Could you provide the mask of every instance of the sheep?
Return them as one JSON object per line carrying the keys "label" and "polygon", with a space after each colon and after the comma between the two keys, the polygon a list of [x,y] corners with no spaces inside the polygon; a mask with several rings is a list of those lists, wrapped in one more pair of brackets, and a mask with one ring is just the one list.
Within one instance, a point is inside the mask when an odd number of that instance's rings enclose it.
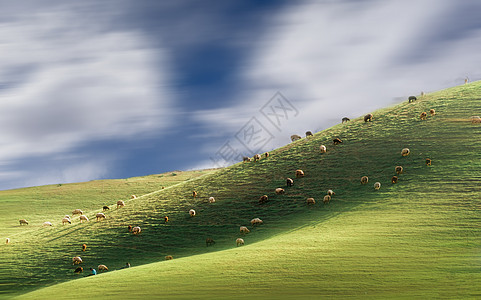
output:
{"label": "sheep", "polygon": [[285,193],[285,190],[282,188],[276,188],[275,192],[276,192],[277,195],[280,195]]}
{"label": "sheep", "polygon": [[199,194],[195,191],[193,191],[192,194],[193,198],[196,198],[198,195]]}
{"label": "sheep", "polygon": [[25,225],[23,224],[28,225],[29,224],[27,220],[25,219],[20,219],[19,222],[20,225]]}
{"label": "sheep", "polygon": [[408,99],[408,103],[410,103],[415,101],[418,99],[414,96],[409,96]]}
{"label": "sheep", "polygon": [[342,123],[348,122],[351,120],[347,117],[343,117],[345,118],[342,118]]}
{"label": "sheep", "polygon": [[477,116],[472,116],[471,119],[471,123],[473,124],[477,123],[481,123],[481,117]]}
{"label": "sheep", "polygon": [[83,272],[83,267],[77,267],[74,271],[74,273],[78,274]]}
{"label": "sheep", "polygon": [[65,225],[67,223],[71,224],[71,220],[68,218],[63,218],[62,220],[62,224]]}
{"label": "sheep", "polygon": [[117,209],[120,208],[124,207],[125,205],[124,201],[120,200],[118,200],[117,203]]}
{"label": "sheep", "polygon": [[335,138],[333,141],[334,145],[338,145],[339,144],[344,142],[339,138]]}
{"label": "sheep", "polygon": [[298,169],[297,171],[296,169],[296,178],[303,177],[304,177],[304,172],[302,170]]}
{"label": "sheep", "polygon": [[131,232],[132,230],[132,226],[130,225],[128,225],[128,232]]}
{"label": "sheep", "polygon": [[404,156],[408,156],[410,154],[410,150],[407,148],[403,148],[401,152],[401,155]]}
{"label": "sheep", "polygon": [[70,216],[69,215],[65,215],[64,218],[70,219]]}
{"label": "sheep", "polygon": [[421,91],[421,95],[420,93],[421,97],[423,97],[425,96],[425,92],[423,91]]}
{"label": "sheep", "polygon": [[396,166],[395,168],[395,172],[398,174],[402,174],[403,172],[403,167],[401,166]]}
{"label": "sheep", "polygon": [[306,138],[314,135],[312,133],[311,131],[307,131],[306,134]]}
{"label": "sheep", "polygon": [[251,160],[249,157],[245,156],[244,155],[243,160],[244,164],[246,162],[250,162]]}
{"label": "sheep", "polygon": [[293,182],[294,183],[292,179],[291,178],[287,178],[286,180],[286,184],[288,187],[293,186]]}
{"label": "sheep", "polygon": [[207,248],[209,246],[211,246],[215,244],[215,241],[211,238],[207,238],[206,240],[206,244]]}
{"label": "sheep", "polygon": [[361,184],[367,184],[368,182],[368,177],[366,176],[362,176],[361,179]]}
{"label": "sheep", "polygon": [[244,245],[245,243],[243,239],[242,238],[238,238],[237,237],[236,242],[237,247],[240,246]]}
{"label": "sheep", "polygon": [[138,197],[135,195],[131,195],[131,199],[136,199]]}
{"label": "sheep", "polygon": [[88,223],[89,220],[87,216],[85,215],[81,215],[80,218],[80,223],[83,223],[83,221],[87,221]]}
{"label": "sheep", "polygon": [[249,233],[251,231],[245,226],[240,226],[240,233],[245,234]]}
{"label": "sheep", "polygon": [[270,152],[265,152],[265,158],[268,158],[270,154],[268,153]]}
{"label": "sheep", "polygon": [[398,177],[397,176],[393,176],[391,180],[392,184],[396,184],[398,181]]}
{"label": "sheep", "polygon": [[164,216],[164,223],[168,223],[169,221],[169,217],[168,216]]}
{"label": "sheep", "polygon": [[72,214],[73,216],[77,214],[83,215],[83,211],[79,209],[76,209],[72,211]]}
{"label": "sheep", "polygon": [[263,221],[259,218],[255,218],[250,221],[251,223],[251,225],[259,225],[263,224]]}
{"label": "sheep", "polygon": [[6,238],[6,244],[7,246],[10,242],[10,238]]}
{"label": "sheep", "polygon": [[301,139],[301,136],[297,135],[293,135],[290,137],[292,142],[294,142]]}
{"label": "sheep", "polygon": [[329,189],[327,192],[327,195],[331,196],[335,195],[335,192],[333,190]]}
{"label": "sheep", "polygon": [[320,152],[322,153],[326,153],[327,151],[327,149],[325,145],[321,145],[320,148]]}
{"label": "sheep", "polygon": [[74,265],[79,264],[83,262],[81,258],[82,257],[76,256],[75,258],[74,256],[72,260]]}
{"label": "sheep", "polygon": [[141,228],[138,226],[132,228],[132,233],[137,235],[138,234],[142,233],[141,232]]}
{"label": "sheep", "polygon": [[315,204],[315,199],[313,198],[307,198],[306,202],[307,202],[308,205],[312,205]]}
{"label": "sheep", "polygon": [[97,269],[99,271],[108,271],[108,267],[106,265],[100,264]]}
{"label": "sheep", "polygon": [[268,196],[266,195],[264,195],[260,197],[259,200],[259,204],[263,204],[267,202],[268,200]]}
{"label": "sheep", "polygon": [[374,189],[377,190],[379,190],[381,186],[381,183],[380,182],[376,182],[374,185]]}
{"label": "sheep", "polygon": [[422,120],[426,120],[427,116],[427,113],[426,112],[422,112],[420,115],[420,119]]}
{"label": "sheep", "polygon": [[254,154],[254,161],[259,161],[261,159],[261,155],[260,154],[256,154],[255,156]]}
{"label": "sheep", "polygon": [[170,255],[166,255],[168,256],[165,256],[165,260],[172,260],[173,258],[174,257]]}
{"label": "sheep", "polygon": [[87,247],[86,243],[85,245],[84,243],[82,246],[82,251],[86,251]]}
{"label": "sheep", "polygon": [[464,81],[465,84],[469,83],[469,79],[467,76]]}
{"label": "sheep", "polygon": [[111,209],[107,206],[103,206],[103,211],[109,210]]}
{"label": "sheep", "polygon": [[426,158],[426,164],[427,166],[431,166],[431,165],[432,162],[430,158]]}
{"label": "sheep", "polygon": [[435,116],[435,114],[436,114],[434,109],[430,109],[430,112],[431,116]]}
{"label": "sheep", "polygon": [[373,115],[372,114],[368,114],[364,116],[364,122],[372,122],[373,119]]}
{"label": "sheep", "polygon": [[53,224],[52,223],[47,221],[48,222],[45,222],[41,225],[46,226],[53,226]]}
{"label": "sheep", "polygon": [[101,213],[97,213],[96,216],[96,220],[99,221],[103,219],[107,219],[106,218],[105,214]]}
{"label": "sheep", "polygon": [[192,217],[193,217],[197,214],[196,213],[194,209],[190,209],[189,211],[189,215]]}
{"label": "sheep", "polygon": [[216,201],[214,197],[209,197],[209,201],[208,199],[209,203],[215,203]]}
{"label": "sheep", "polygon": [[331,200],[331,196],[329,195],[325,195],[323,199],[323,203],[325,204],[329,204],[330,200]]}

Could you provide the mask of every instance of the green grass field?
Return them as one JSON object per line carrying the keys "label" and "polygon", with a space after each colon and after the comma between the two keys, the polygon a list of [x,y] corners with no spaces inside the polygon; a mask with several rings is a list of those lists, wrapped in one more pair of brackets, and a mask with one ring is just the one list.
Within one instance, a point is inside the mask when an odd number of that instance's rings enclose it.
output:
{"label": "green grass field", "polygon": [[[266,298],[420,298],[481,298],[481,264],[481,177],[480,173],[481,124],[471,124],[470,115],[481,115],[481,83],[475,82],[426,95],[413,103],[404,102],[396,106],[376,111],[373,123],[364,123],[360,117],[318,133],[312,138],[291,143],[272,152],[270,157],[259,162],[240,163],[228,168],[203,173],[198,177],[148,195],[159,187],[138,185],[137,192],[123,186],[123,180],[112,182],[108,204],[112,206],[118,199],[127,200],[130,194],[148,194],[127,202],[124,208],[110,210],[105,221],[79,224],[77,216],[72,225],[59,225],[61,217],[75,208],[86,208],[90,217],[100,210],[106,199],[97,188],[78,187],[61,200],[53,190],[65,188],[71,185],[41,187],[0,193],[1,216],[0,237],[13,236],[11,245],[0,245],[0,285],[4,297],[18,296],[23,299],[67,299],[73,296],[134,299],[147,298],[195,298],[224,299],[253,297]],[[112,270],[93,277],[73,274],[72,258],[75,254],[83,257],[83,268],[105,264]],[[396,185],[390,183],[396,165],[405,167]],[[322,199],[329,188],[337,192],[330,204],[323,204]],[[143,234],[136,236],[127,232],[127,225],[140,226]],[[420,120],[420,112],[436,109],[436,116]],[[50,219],[58,221],[53,228],[42,228],[39,224]],[[265,224],[254,227],[248,223],[254,217],[260,217]],[[252,232],[244,236],[238,233],[241,225],[247,225]],[[242,236],[247,245],[236,248],[235,239]],[[303,169],[306,177],[295,179],[295,169]],[[206,248],[205,238],[215,238],[216,245]],[[32,224],[20,227],[18,218],[27,218]],[[412,151],[408,157],[401,157],[401,149],[407,147]],[[286,176],[294,179],[294,186],[284,187]],[[257,199],[265,193],[270,201],[261,205]],[[278,187],[286,188],[286,195],[276,195],[274,191]],[[334,147],[331,140],[340,137],[345,142]],[[322,155],[318,149],[321,144],[328,146],[328,152]],[[369,183],[361,186],[360,177],[369,175]],[[134,268],[118,270],[127,261],[131,262]],[[308,207],[305,200],[314,196],[316,204]],[[382,185],[379,191],[374,190],[373,185],[378,180]],[[192,218],[187,213],[192,207],[198,214]],[[29,204],[34,199],[43,199],[44,204]],[[197,190],[200,197],[193,199],[191,190]],[[163,261],[165,255],[172,255],[175,260]],[[426,166],[425,158],[432,158],[432,166]],[[208,204],[207,198],[216,197],[216,203]],[[80,251],[83,243],[89,244],[86,252]],[[165,215],[169,215],[170,223],[162,222]]]}

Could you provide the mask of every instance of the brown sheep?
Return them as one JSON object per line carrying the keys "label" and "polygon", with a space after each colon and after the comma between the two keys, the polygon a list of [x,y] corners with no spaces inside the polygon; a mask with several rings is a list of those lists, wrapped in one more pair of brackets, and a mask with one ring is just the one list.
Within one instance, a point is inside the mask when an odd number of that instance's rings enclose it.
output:
{"label": "brown sheep", "polygon": [[99,221],[103,219],[106,219],[106,216],[102,213],[97,213],[96,216],[96,220]]}
{"label": "brown sheep", "polygon": [[285,190],[282,188],[276,188],[275,192],[276,192],[277,195],[280,195],[285,193]]}
{"label": "brown sheep", "polygon": [[10,238],[6,238],[6,244],[8,245],[10,242]]}
{"label": "brown sheep", "polygon": [[128,232],[131,232],[132,230],[132,226],[130,225],[128,225]]}
{"label": "brown sheep", "polygon": [[323,203],[325,204],[329,204],[330,200],[331,200],[331,196],[329,195],[325,195],[323,199]]}
{"label": "brown sheep", "polygon": [[432,161],[430,160],[432,159],[428,158],[426,160],[426,164],[427,166],[431,166]]}
{"label": "brown sheep", "polygon": [[368,182],[368,177],[366,176],[362,176],[361,179],[361,184],[367,184]]}
{"label": "brown sheep", "polygon": [[172,260],[173,258],[174,257],[170,255],[166,255],[168,256],[165,256],[165,260]]}
{"label": "brown sheep", "polygon": [[401,152],[401,155],[404,156],[408,156],[410,154],[410,150],[407,148],[403,148]]}
{"label": "brown sheep", "polygon": [[80,218],[80,223],[83,223],[83,221],[87,221],[88,223],[89,220],[87,216],[83,215],[81,215]]}
{"label": "brown sheep", "polygon": [[259,161],[261,159],[261,155],[260,154],[256,154],[255,156],[254,154],[254,161]]}
{"label": "brown sheep", "polygon": [[137,235],[138,234],[142,233],[141,232],[141,228],[138,226],[132,228],[132,233]]}
{"label": "brown sheep", "polygon": [[376,182],[374,185],[374,189],[377,190],[379,190],[381,186],[381,183],[380,182]]}
{"label": "brown sheep", "polygon": [[270,152],[265,152],[265,158],[268,158],[270,154],[268,153]]}
{"label": "brown sheep", "polygon": [[307,202],[308,205],[312,205],[315,204],[315,199],[313,198],[307,198],[306,202]]}
{"label": "brown sheep", "polygon": [[477,123],[481,123],[481,117],[477,116],[472,116],[471,119],[471,123],[473,124]]}
{"label": "brown sheep", "polygon": [[292,135],[291,137],[291,141],[294,142],[301,139],[301,136],[297,135]]}
{"label": "brown sheep", "polygon": [[192,192],[193,198],[196,198],[198,195],[199,194],[195,191]]}
{"label": "brown sheep", "polygon": [[111,209],[107,206],[103,206],[103,211],[109,210]]}
{"label": "brown sheep", "polygon": [[170,222],[169,221],[169,217],[168,216],[164,216],[164,223]]}
{"label": "brown sheep", "polygon": [[402,174],[403,172],[403,167],[401,166],[396,166],[395,168],[395,172],[398,174]]}
{"label": "brown sheep", "polygon": [[240,233],[245,234],[250,233],[250,230],[245,226],[240,226]]}
{"label": "brown sheep", "polygon": [[426,112],[422,112],[420,115],[420,119],[422,120],[426,120],[427,116],[427,113]]}
{"label": "brown sheep", "polygon": [[20,219],[19,222],[20,225],[28,225],[29,224],[27,220],[25,219]]}
{"label": "brown sheep", "polygon": [[312,137],[313,135],[311,131],[307,131],[306,134],[306,139],[308,137]]}
{"label": "brown sheep", "polygon": [[117,209],[120,208],[124,207],[125,205],[124,201],[120,200],[118,200],[117,203]]}
{"label": "brown sheep", "polygon": [[337,138],[333,140],[333,144],[336,145],[341,144],[339,143],[343,143],[343,142],[340,138]]}
{"label": "brown sheep", "polygon": [[105,265],[101,264],[100,266],[99,264],[97,270],[100,271],[108,271],[108,267]]}
{"label": "brown sheep", "polygon": [[206,244],[207,248],[209,246],[211,246],[215,244],[215,241],[211,238],[207,238],[206,240]]}
{"label": "brown sheep", "polygon": [[326,153],[327,151],[327,149],[325,145],[321,145],[320,148],[320,152],[322,153]]}
{"label": "brown sheep", "polygon": [[268,196],[266,195],[264,195],[260,197],[259,200],[259,204],[263,204],[267,202],[268,200]]}
{"label": "brown sheep", "polygon": [[249,157],[245,156],[244,155],[243,160],[244,164],[246,162],[250,162],[251,160]]}
{"label": "brown sheep", "polygon": [[242,238],[238,238],[237,237],[236,242],[237,247],[240,246],[244,245],[245,243],[243,239]]}
{"label": "brown sheep", "polygon": [[397,176],[393,176],[391,180],[392,184],[396,184],[398,181],[398,177]]}
{"label": "brown sheep", "polygon": [[84,243],[82,246],[82,251],[86,251],[87,247],[86,243],[85,245]]}
{"label": "brown sheep", "polygon": [[293,186],[293,182],[294,183],[292,179],[291,178],[287,178],[286,180],[286,184],[288,187]]}
{"label": "brown sheep", "polygon": [[79,209],[75,209],[72,213],[72,215],[74,215],[78,214],[83,215],[83,211]]}
{"label": "brown sheep", "polygon": [[434,109],[430,109],[430,112],[431,116],[435,116],[435,114],[436,114]]}
{"label": "brown sheep", "polygon": [[302,170],[298,169],[297,171],[296,169],[296,178],[304,177],[304,172]]}
{"label": "brown sheep", "polygon": [[131,195],[131,199],[136,199],[138,197],[135,195]]}
{"label": "brown sheep", "polygon": [[373,115],[372,114],[368,114],[364,116],[364,122],[372,122],[373,119]]}
{"label": "brown sheep", "polygon": [[78,274],[83,272],[83,267],[77,267],[74,271],[74,273]]}

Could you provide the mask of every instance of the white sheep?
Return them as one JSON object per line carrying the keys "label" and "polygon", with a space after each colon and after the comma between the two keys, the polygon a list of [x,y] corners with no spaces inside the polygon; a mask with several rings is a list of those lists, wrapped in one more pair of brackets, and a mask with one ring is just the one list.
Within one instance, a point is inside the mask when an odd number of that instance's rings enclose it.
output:
{"label": "white sheep", "polygon": [[63,218],[62,220],[62,224],[65,225],[67,223],[71,224],[71,220],[68,218]]}
{"label": "white sheep", "polygon": [[120,206],[120,208],[125,206],[125,205],[124,201],[120,200],[118,200],[117,203],[117,208],[119,208]]}
{"label": "white sheep", "polygon": [[259,218],[255,218],[250,221],[252,225],[258,225],[263,224],[263,221]]}
{"label": "white sheep", "polygon": [[75,264],[79,264],[83,262],[81,258],[82,257],[77,256],[75,257],[73,257],[73,262],[74,266]]}
{"label": "white sheep", "polygon": [[374,188],[377,190],[379,190],[381,186],[381,183],[380,182],[376,182],[374,185]]}
{"label": "white sheep", "polygon": [[47,221],[48,222],[44,222],[43,225],[44,226],[53,226],[53,224],[52,223]]}
{"label": "white sheep", "polygon": [[410,154],[410,150],[407,148],[403,148],[401,152],[401,155],[404,156],[408,156]]}
{"label": "white sheep", "polygon": [[135,234],[140,234],[141,232],[141,228],[138,226],[134,227],[133,226],[132,233]]}
{"label": "white sheep", "polygon": [[330,195],[325,195],[323,199],[323,203],[326,204],[330,203],[331,197]]}
{"label": "white sheep", "polygon": [[336,194],[335,193],[333,190],[329,189],[327,192],[327,196],[328,195],[332,196]]}
{"label": "white sheep", "polygon": [[239,246],[244,245],[244,240],[241,238],[237,238],[236,241],[236,245]]}
{"label": "white sheep", "polygon": [[192,217],[193,217],[197,214],[196,213],[194,209],[190,209],[189,211],[189,215]]}
{"label": "white sheep", "polygon": [[327,149],[325,145],[321,145],[320,148],[320,152],[322,153],[326,153],[327,151]]}
{"label": "white sheep", "polygon": [[240,226],[240,233],[242,233],[246,234],[250,232],[250,230],[245,226]]}
{"label": "white sheep", "polygon": [[313,198],[307,198],[306,203],[307,201],[308,206],[309,205],[315,204],[315,199]]}
{"label": "white sheep", "polygon": [[108,271],[108,267],[105,265],[101,264],[100,266],[99,264],[97,270],[100,271]]}
{"label": "white sheep", "polygon": [[64,218],[66,218],[70,219],[70,216],[69,215],[65,215]]}
{"label": "white sheep", "polygon": [[6,238],[6,244],[8,245],[10,242],[10,238]]}
{"label": "white sheep", "polygon": [[75,209],[72,213],[72,215],[74,215],[78,214],[83,215],[83,211],[79,209]]}
{"label": "white sheep", "polygon": [[284,194],[285,192],[286,191],[282,188],[276,188],[275,192],[277,193],[275,194],[281,195],[279,194]]}
{"label": "white sheep", "polygon": [[83,221],[87,221],[88,223],[89,220],[87,216],[85,215],[81,215],[80,218],[80,223],[83,223]]}
{"label": "white sheep", "polygon": [[209,199],[209,203],[215,203],[216,201],[214,197],[210,197]]}
{"label": "white sheep", "polygon": [[136,199],[138,197],[135,195],[131,195],[131,199]]}
{"label": "white sheep", "polygon": [[102,219],[106,219],[106,218],[105,214],[101,213],[97,213],[96,216],[97,221],[101,220]]}

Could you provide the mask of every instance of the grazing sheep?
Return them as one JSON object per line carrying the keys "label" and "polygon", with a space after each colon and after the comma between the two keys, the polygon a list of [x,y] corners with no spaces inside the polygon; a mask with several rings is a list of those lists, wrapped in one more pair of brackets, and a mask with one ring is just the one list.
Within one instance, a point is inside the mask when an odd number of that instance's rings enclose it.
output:
{"label": "grazing sheep", "polygon": [[260,154],[256,154],[255,156],[254,154],[254,161],[259,161],[261,159],[261,155]]}
{"label": "grazing sheep", "polygon": [[81,267],[77,267],[74,271],[74,273],[78,274],[83,272],[83,268]]}
{"label": "grazing sheep", "polygon": [[84,243],[82,246],[82,251],[86,251],[87,247],[86,243],[85,245]]}
{"label": "grazing sheep", "polygon": [[335,192],[333,190],[329,189],[327,192],[327,195],[331,196],[335,195]]}
{"label": "grazing sheep", "polygon": [[75,257],[73,257],[73,262],[74,266],[75,264],[79,264],[83,262],[81,258],[82,257],[77,256]]}
{"label": "grazing sheep", "polygon": [[374,188],[377,190],[379,190],[381,186],[381,183],[380,182],[376,182],[374,185]]}
{"label": "grazing sheep", "polygon": [[117,203],[117,209],[120,208],[124,207],[125,205],[124,201],[120,200],[118,200]]}
{"label": "grazing sheep", "polygon": [[103,211],[104,211],[111,209],[107,206],[103,206]]}
{"label": "grazing sheep", "polygon": [[245,226],[240,226],[240,233],[245,234],[249,233],[251,231]]}
{"label": "grazing sheep", "polygon": [[173,258],[174,257],[170,255],[166,255],[168,256],[165,256],[165,260],[172,260]]}
{"label": "grazing sheep", "polygon": [[477,123],[481,123],[481,117],[477,116],[472,116],[471,119],[471,123],[473,124]]}
{"label": "grazing sheep", "polygon": [[287,178],[286,180],[286,184],[288,187],[293,186],[293,182],[294,183],[292,179],[291,178]]}
{"label": "grazing sheep", "polygon": [[215,244],[215,241],[211,238],[207,238],[206,240],[206,244],[207,248],[209,246],[211,246]]}
{"label": "grazing sheep", "polygon": [[65,225],[67,223],[71,224],[71,220],[68,218],[63,218],[62,220],[62,224]]}
{"label": "grazing sheep", "polygon": [[245,156],[243,158],[243,162],[250,162],[251,160],[249,157]]}
{"label": "grazing sheep", "polygon": [[195,191],[192,192],[193,198],[196,198],[198,195],[199,194]]}
{"label": "grazing sheep", "polygon": [[426,158],[426,164],[427,166],[431,166],[431,165],[432,162],[430,158]]}
{"label": "grazing sheep", "polygon": [[291,141],[294,142],[301,139],[301,136],[297,135],[292,135],[291,137]]}
{"label": "grazing sheep", "polygon": [[264,195],[260,197],[259,200],[259,204],[263,204],[267,202],[268,200],[268,196],[266,195]]}
{"label": "grazing sheep", "polygon": [[72,213],[73,216],[77,214],[78,214],[82,215],[83,213],[83,211],[79,209],[75,209]]}
{"label": "grazing sheep", "polygon": [[350,119],[346,117],[345,117],[343,118],[342,119],[342,123],[344,123],[350,121]]}
{"label": "grazing sheep", "polygon": [[368,177],[366,176],[362,176],[361,179],[361,184],[367,184],[368,182]]}
{"label": "grazing sheep", "polygon": [[107,219],[106,218],[105,214],[101,213],[97,213],[96,216],[96,220],[99,221],[103,219]]}
{"label": "grazing sheep", "polygon": [[236,242],[237,247],[240,246],[244,245],[245,242],[244,241],[242,238],[238,238],[237,237]]}
{"label": "grazing sheep", "polygon": [[296,169],[296,178],[303,177],[304,177],[304,172],[302,170],[298,169],[297,171]]}
{"label": "grazing sheep", "polygon": [[311,131],[307,131],[306,134],[306,138],[310,136],[314,136],[313,135]]}
{"label": "grazing sheep", "polygon": [[189,215],[192,217],[193,217],[197,214],[196,213],[194,209],[190,209],[189,211]]}
{"label": "grazing sheep", "polygon": [[10,238],[6,238],[6,244],[8,245],[10,242]]}
{"label": "grazing sheep", "polygon": [[81,215],[80,218],[80,223],[83,223],[83,221],[87,221],[88,223],[89,220],[87,216],[85,215]]}
{"label": "grazing sheep", "polygon": [[408,156],[410,154],[410,150],[407,148],[403,148],[401,152],[401,155],[404,156]]}
{"label": "grazing sheep", "polygon": [[43,225],[44,226],[53,226],[53,224],[52,223],[47,221],[48,222],[44,222]]}
{"label": "grazing sheep", "polygon": [[70,219],[70,216],[69,215],[65,215],[64,218],[66,218]]}
{"label": "grazing sheep", "polygon": [[132,233],[135,234],[140,234],[141,232],[141,228],[138,226],[132,228]]}
{"label": "grazing sheep", "polygon": [[320,152],[322,153],[326,153],[327,151],[327,149],[325,145],[321,145],[320,148]]}
{"label": "grazing sheep", "polygon": [[170,222],[169,221],[169,217],[168,216],[164,216],[164,223]]}
{"label": "grazing sheep", "polygon": [[312,205],[315,204],[315,199],[313,198],[307,198],[306,202],[307,202],[308,205]]}
{"label": "grazing sheep", "polygon": [[334,145],[337,145],[343,142],[341,139],[337,138],[333,140]]}
{"label": "grazing sheep", "polygon": [[403,172],[403,167],[401,166],[396,166],[395,168],[395,172],[398,174],[402,174]]}
{"label": "grazing sheep", "polygon": [[270,154],[268,153],[270,152],[265,152],[265,158],[268,158]]}
{"label": "grazing sheep", "polygon": [[280,195],[285,193],[285,190],[282,188],[276,188],[275,193],[276,191],[276,194]]}
{"label": "grazing sheep", "polygon": [[397,176],[393,176],[391,180],[392,183],[395,184],[398,182],[398,177]]}
{"label": "grazing sheep", "polygon": [[209,203],[215,203],[216,201],[214,197],[209,197]]}
{"label": "grazing sheep", "polygon": [[410,103],[415,101],[418,99],[414,96],[409,96],[408,99],[408,103]]}
{"label": "grazing sheep", "polygon": [[330,200],[331,200],[331,196],[329,195],[325,195],[323,199],[323,203],[325,204],[329,204]]}
{"label": "grazing sheep", "polygon": [[135,195],[131,195],[131,199],[136,199],[138,197]]}
{"label": "grazing sheep", "polygon": [[422,112],[420,116],[421,121],[422,120],[426,120],[427,116],[427,113],[426,112]]}
{"label": "grazing sheep", "polygon": [[263,221],[259,218],[255,218],[250,221],[251,223],[251,225],[259,225],[263,224]]}
{"label": "grazing sheep", "polygon": [[364,116],[364,122],[372,122],[373,119],[373,115],[372,114],[368,114]]}
{"label": "grazing sheep", "polygon": [[431,116],[435,116],[435,114],[436,114],[434,109],[430,109],[430,112]]}
{"label": "grazing sheep", "polygon": [[27,220],[25,219],[20,219],[19,222],[20,225],[25,225],[23,224],[28,225],[29,224]]}
{"label": "grazing sheep", "polygon": [[131,232],[132,230],[132,226],[130,225],[128,225],[128,231]]}
{"label": "grazing sheep", "polygon": [[100,264],[102,265],[98,265],[98,269],[96,270],[101,271],[108,271],[108,267],[106,265]]}

